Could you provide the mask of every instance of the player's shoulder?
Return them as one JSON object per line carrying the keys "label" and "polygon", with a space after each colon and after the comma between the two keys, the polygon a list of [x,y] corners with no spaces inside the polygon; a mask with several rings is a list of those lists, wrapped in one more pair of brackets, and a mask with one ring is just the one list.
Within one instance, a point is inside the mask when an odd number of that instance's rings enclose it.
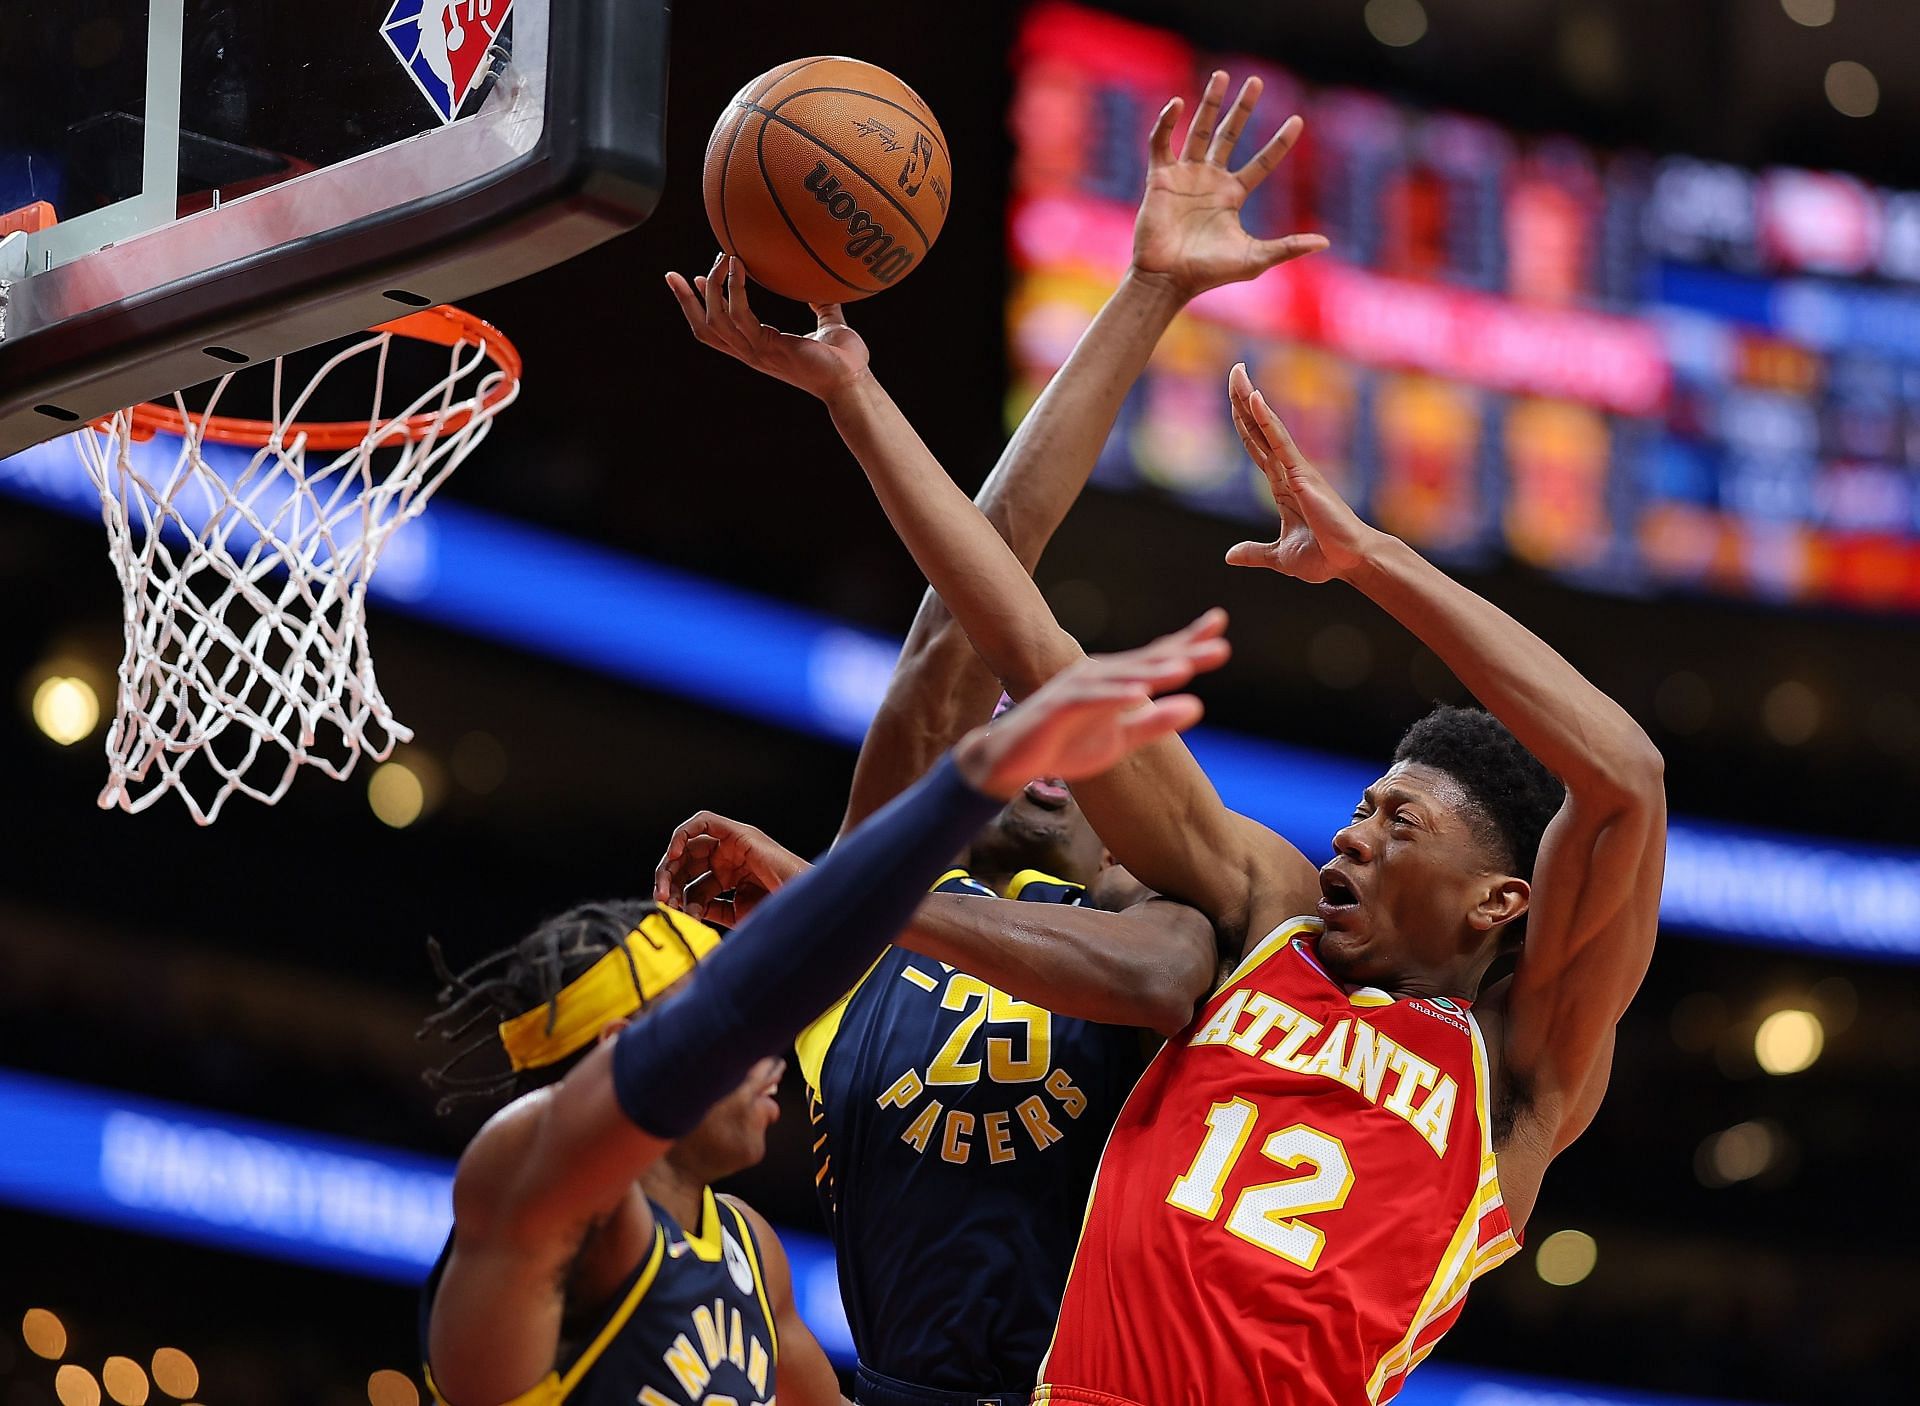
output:
{"label": "player's shoulder", "polygon": [[750,1233],[757,1269],[771,1296],[778,1302],[791,1294],[791,1272],[784,1248],[771,1224],[760,1213],[739,1197],[728,1193],[715,1193],[716,1202],[738,1214]]}
{"label": "player's shoulder", "polygon": [[[453,1188],[456,1221],[470,1223],[486,1220],[509,1201],[538,1142],[554,1091],[549,1085],[519,1096],[492,1114],[470,1140],[457,1163]],[[480,1227],[463,1225],[471,1233]]]}

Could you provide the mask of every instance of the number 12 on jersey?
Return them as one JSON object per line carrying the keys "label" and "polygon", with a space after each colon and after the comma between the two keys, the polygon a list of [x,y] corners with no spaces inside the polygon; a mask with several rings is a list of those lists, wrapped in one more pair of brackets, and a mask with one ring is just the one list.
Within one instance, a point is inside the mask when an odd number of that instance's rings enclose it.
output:
{"label": "number 12 on jersey", "polygon": [[[1226,1231],[1260,1248],[1311,1271],[1324,1248],[1325,1234],[1300,1216],[1341,1208],[1351,1191],[1354,1177],[1343,1144],[1336,1138],[1300,1123],[1270,1133],[1259,1148],[1263,1156],[1287,1168],[1310,1167],[1304,1175],[1247,1187],[1240,1193],[1226,1222]],[[1247,1099],[1235,1098],[1211,1105],[1207,1117],[1207,1133],[1188,1171],[1176,1179],[1165,1199],[1171,1205],[1211,1222],[1219,1216],[1226,1181],[1253,1134],[1259,1110]]]}

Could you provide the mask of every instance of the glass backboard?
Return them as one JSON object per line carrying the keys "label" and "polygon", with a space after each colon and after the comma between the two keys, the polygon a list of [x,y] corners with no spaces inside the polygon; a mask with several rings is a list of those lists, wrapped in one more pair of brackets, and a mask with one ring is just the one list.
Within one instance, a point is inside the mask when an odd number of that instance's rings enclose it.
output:
{"label": "glass backboard", "polygon": [[337,0],[316,7],[246,0],[10,0],[0,20],[0,456],[130,404],[426,306],[456,300],[557,263],[635,225],[650,214],[662,183],[667,17],[665,0]]}

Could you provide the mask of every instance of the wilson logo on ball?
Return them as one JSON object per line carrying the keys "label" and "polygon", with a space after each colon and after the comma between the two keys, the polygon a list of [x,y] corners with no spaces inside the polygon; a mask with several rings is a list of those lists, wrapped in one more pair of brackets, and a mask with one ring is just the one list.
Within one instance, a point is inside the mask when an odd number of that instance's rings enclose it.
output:
{"label": "wilson logo on ball", "polygon": [[841,181],[831,174],[827,164],[821,160],[803,179],[804,186],[825,208],[829,216],[844,225],[847,237],[843,250],[851,257],[859,258],[880,284],[890,284],[913,264],[915,256],[912,250],[898,246],[896,239],[867,211],[860,208],[853,195],[843,189]]}

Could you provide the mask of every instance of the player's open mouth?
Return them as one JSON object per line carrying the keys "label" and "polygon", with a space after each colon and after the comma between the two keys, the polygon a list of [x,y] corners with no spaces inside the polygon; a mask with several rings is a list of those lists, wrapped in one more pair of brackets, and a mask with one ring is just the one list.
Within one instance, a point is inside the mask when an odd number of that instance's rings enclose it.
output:
{"label": "player's open mouth", "polygon": [[1318,873],[1323,896],[1317,906],[1322,920],[1351,914],[1358,907],[1360,900],[1357,891],[1346,877],[1330,865]]}
{"label": "player's open mouth", "polygon": [[1050,810],[1063,809],[1071,799],[1071,792],[1064,782],[1056,778],[1047,777],[1033,780],[1024,788],[1025,798],[1034,804]]}

